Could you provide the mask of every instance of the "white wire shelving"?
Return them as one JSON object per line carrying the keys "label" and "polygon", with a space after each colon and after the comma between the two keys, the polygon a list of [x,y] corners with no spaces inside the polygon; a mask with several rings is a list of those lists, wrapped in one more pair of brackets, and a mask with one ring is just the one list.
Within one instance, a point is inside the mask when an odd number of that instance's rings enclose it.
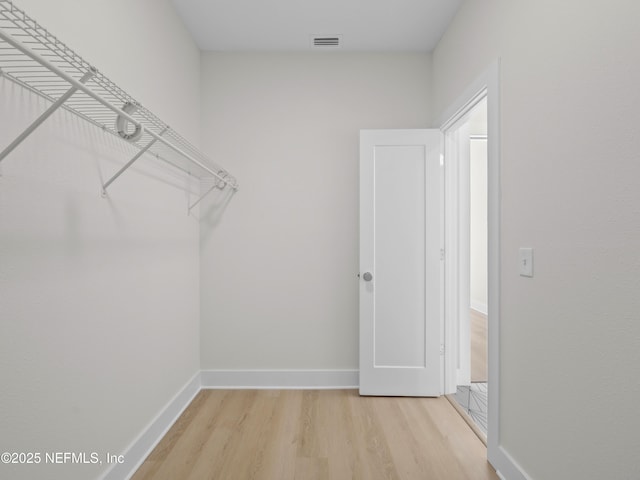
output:
{"label": "white wire shelving", "polygon": [[0,0],[0,74],[50,101],[52,105],[10,144],[0,152],[0,162],[9,154],[58,108],[64,108],[136,147],[138,151],[125,165],[102,185],[103,195],[111,184],[135,162],[146,153],[200,179],[211,179],[214,185],[190,206],[189,211],[207,194],[215,188],[222,189],[227,187],[238,190],[238,182],[227,171],[214,163],[195,147],[71,49],[16,6],[9,0]]}

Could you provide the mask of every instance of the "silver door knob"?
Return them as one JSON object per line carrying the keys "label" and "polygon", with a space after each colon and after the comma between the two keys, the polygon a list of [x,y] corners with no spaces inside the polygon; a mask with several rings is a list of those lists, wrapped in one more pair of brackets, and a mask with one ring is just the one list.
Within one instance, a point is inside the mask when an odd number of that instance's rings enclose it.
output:
{"label": "silver door knob", "polygon": [[369,272],[365,272],[363,275],[363,279],[368,282],[369,282],[373,279],[373,275]]}

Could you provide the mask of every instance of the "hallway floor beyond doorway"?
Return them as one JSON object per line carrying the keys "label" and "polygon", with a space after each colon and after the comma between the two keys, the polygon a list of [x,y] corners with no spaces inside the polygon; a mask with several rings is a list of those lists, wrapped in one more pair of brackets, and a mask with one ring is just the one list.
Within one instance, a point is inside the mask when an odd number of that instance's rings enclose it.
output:
{"label": "hallway floor beyond doorway", "polygon": [[479,383],[473,383],[469,386],[458,386],[455,396],[456,401],[471,418],[486,437],[487,433],[488,392],[487,382],[481,382]]}
{"label": "hallway floor beyond doorway", "polygon": [[488,378],[488,320],[486,315],[475,310],[471,309],[470,314],[471,366],[471,382],[487,382]]}

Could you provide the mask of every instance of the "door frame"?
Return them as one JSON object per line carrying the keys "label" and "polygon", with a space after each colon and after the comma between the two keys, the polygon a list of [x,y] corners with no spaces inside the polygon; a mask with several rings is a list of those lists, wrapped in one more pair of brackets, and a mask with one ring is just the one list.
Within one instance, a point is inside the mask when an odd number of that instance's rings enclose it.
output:
{"label": "door frame", "polygon": [[[487,456],[490,463],[507,478],[519,478],[512,470],[514,465],[509,456],[500,445],[500,344],[500,275],[501,263],[500,228],[501,224],[500,159],[501,132],[500,109],[500,59],[497,59],[463,91],[462,95],[441,116],[440,127],[445,136],[445,146],[448,131],[486,95],[487,101],[488,143],[488,170],[487,174],[488,186],[488,354],[488,417]],[[456,338],[452,337],[454,324],[450,314],[445,310],[445,391],[449,391],[456,382]],[[445,271],[445,278],[458,275],[457,266],[446,260]],[[457,212],[448,201],[445,207],[445,216],[450,220],[457,217]],[[457,240],[450,237],[445,239],[445,249],[452,248],[452,241]],[[456,288],[447,282],[445,288]],[[451,159],[446,158],[445,163]]]}
{"label": "door frame", "polygon": [[468,105],[462,113],[443,130],[443,146],[445,154],[444,177],[445,204],[444,222],[446,262],[445,270],[444,303],[445,320],[443,329],[445,341],[444,393],[455,394],[458,385],[470,385],[470,352],[471,348],[469,307],[470,303],[470,256],[469,252],[470,238],[470,210],[469,206],[470,196],[469,174],[470,168],[470,142],[463,141],[469,138],[469,127],[463,121],[467,115],[487,94],[483,90]]}

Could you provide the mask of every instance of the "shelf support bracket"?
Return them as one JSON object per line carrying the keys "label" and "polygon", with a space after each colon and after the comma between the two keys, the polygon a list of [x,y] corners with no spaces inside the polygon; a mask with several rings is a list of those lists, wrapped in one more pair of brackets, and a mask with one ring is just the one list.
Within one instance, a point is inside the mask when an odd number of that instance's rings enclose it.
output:
{"label": "shelf support bracket", "polygon": [[[147,145],[143,147],[135,154],[133,158],[129,161],[105,183],[103,184],[102,189],[102,196],[106,197],[107,193],[106,191],[109,186],[123,173],[130,167],[147,151],[155,144],[158,139],[154,137]],[[169,127],[167,126],[160,132],[159,136],[163,135],[167,131]]]}
{"label": "shelf support bracket", "polygon": [[213,185],[192,204],[188,208],[188,214],[190,214],[191,210],[196,206],[210,193],[216,188],[223,189],[227,186],[227,175],[225,171],[220,171]]}
{"label": "shelf support bracket", "polygon": [[[44,112],[35,120],[10,144],[0,153],[0,162],[8,155],[19,145],[49,117],[69,99],[78,89],[78,87],[72,84],[71,88],[60,97]],[[87,82],[96,73],[95,68],[86,72],[79,82],[83,84]]]}

